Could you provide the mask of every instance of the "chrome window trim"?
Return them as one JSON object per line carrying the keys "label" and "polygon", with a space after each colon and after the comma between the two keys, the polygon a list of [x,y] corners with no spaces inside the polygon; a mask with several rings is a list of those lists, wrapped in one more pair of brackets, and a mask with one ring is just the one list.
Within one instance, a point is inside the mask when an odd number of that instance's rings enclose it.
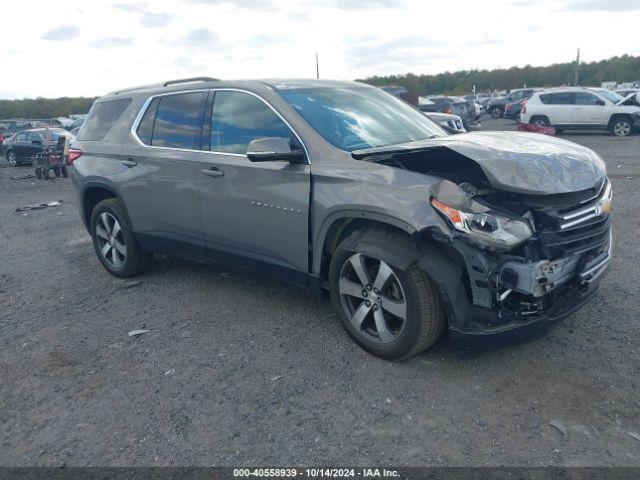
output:
{"label": "chrome window trim", "polygon": [[243,89],[224,87],[218,88],[194,89],[159,93],[151,95],[146,99],[139,111],[130,129],[130,134],[141,147],[165,150],[206,153],[210,154],[240,157],[248,158],[246,154],[241,154],[208,150],[200,150],[181,148],[156,146],[144,144],[137,134],[137,129],[150,104],[155,98],[164,96],[191,93],[206,92],[229,91],[245,93],[254,96],[264,103],[270,109],[274,112],[293,133],[302,146],[304,150],[306,158],[306,164],[310,164],[310,157],[306,146],[301,137],[286,119],[268,102],[256,93]]}

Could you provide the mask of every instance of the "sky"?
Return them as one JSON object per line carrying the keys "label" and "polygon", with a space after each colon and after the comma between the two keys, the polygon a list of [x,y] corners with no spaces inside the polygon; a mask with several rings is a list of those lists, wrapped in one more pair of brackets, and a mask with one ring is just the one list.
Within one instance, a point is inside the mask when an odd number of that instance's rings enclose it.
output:
{"label": "sky", "polygon": [[314,78],[316,74],[315,52],[319,55],[320,78],[345,80],[392,74],[432,74],[463,69],[488,69],[527,65],[546,65],[574,60],[577,46],[586,62],[624,54],[640,55],[640,45],[636,35],[640,19],[640,0],[458,0],[454,1],[392,0],[66,0],[59,2],[35,0],[12,0],[3,6],[0,41],[4,47],[0,79],[0,98],[79,96],[99,96],[116,89],[178,78],[204,76],[227,79],[252,78]]}

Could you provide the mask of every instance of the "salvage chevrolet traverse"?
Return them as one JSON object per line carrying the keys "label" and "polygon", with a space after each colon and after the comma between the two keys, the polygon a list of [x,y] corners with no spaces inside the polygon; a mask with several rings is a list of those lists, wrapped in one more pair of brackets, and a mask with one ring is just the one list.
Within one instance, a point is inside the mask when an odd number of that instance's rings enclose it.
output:
{"label": "salvage chevrolet traverse", "polygon": [[350,336],[367,351],[387,359],[405,358],[427,349],[447,328],[452,339],[464,346],[530,335],[573,313],[594,295],[610,261],[612,192],[602,159],[592,150],[557,138],[518,132],[475,132],[451,136],[411,106],[378,89],[358,83],[310,80],[230,81],[198,77],[113,92],[95,102],[69,153],[83,220],[92,237],[97,256],[108,271],[119,277],[138,275],[148,267],[154,252],[174,252],[256,271],[322,293],[328,290],[333,308]]}

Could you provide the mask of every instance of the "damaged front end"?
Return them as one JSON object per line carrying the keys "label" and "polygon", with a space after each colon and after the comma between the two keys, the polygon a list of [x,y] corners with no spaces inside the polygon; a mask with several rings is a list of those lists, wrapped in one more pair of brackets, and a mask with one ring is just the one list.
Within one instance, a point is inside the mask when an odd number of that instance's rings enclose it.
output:
{"label": "damaged front end", "polygon": [[497,190],[490,187],[482,188],[463,183],[459,185],[447,180],[440,181],[433,188],[432,205],[450,225],[450,236],[428,232],[427,237],[451,264],[443,270],[427,252],[420,264],[439,284],[449,318],[451,334],[470,345],[480,340],[486,345],[485,337],[527,336],[571,314],[592,297],[610,262],[612,246],[610,228],[612,204],[611,184],[605,176],[594,188],[578,192],[543,196],[527,195]]}
{"label": "damaged front end", "polygon": [[489,345],[488,337],[501,343],[501,338],[515,339],[533,334],[576,311],[595,294],[599,282],[608,268],[611,256],[611,230],[612,192],[602,159],[592,150],[570,142],[539,135],[505,132],[484,132],[452,136],[403,145],[353,152],[353,157],[395,167],[431,178],[429,203],[449,226],[436,225],[419,232],[422,255],[418,263],[439,286],[448,316],[451,336],[470,345]]}

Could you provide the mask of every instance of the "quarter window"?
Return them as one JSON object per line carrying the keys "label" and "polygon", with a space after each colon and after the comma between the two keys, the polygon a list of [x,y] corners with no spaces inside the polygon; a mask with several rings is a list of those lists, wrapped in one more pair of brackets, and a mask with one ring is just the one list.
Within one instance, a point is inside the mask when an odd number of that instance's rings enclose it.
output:
{"label": "quarter window", "polygon": [[131,98],[126,98],[110,101],[97,102],[93,104],[85,122],[81,128],[78,139],[85,141],[98,141],[103,140],[131,102]]}
{"label": "quarter window", "polygon": [[241,154],[246,154],[248,145],[254,139],[270,137],[282,137],[291,141],[291,135],[288,127],[263,101],[248,93],[231,91],[217,91],[215,95],[211,123],[211,151]]}
{"label": "quarter window", "polygon": [[[189,93],[168,95],[160,97],[151,134],[151,146],[190,149],[200,149],[201,129],[205,94],[201,92],[191,92]],[[147,120],[143,126],[143,133],[148,139],[150,119]]]}

